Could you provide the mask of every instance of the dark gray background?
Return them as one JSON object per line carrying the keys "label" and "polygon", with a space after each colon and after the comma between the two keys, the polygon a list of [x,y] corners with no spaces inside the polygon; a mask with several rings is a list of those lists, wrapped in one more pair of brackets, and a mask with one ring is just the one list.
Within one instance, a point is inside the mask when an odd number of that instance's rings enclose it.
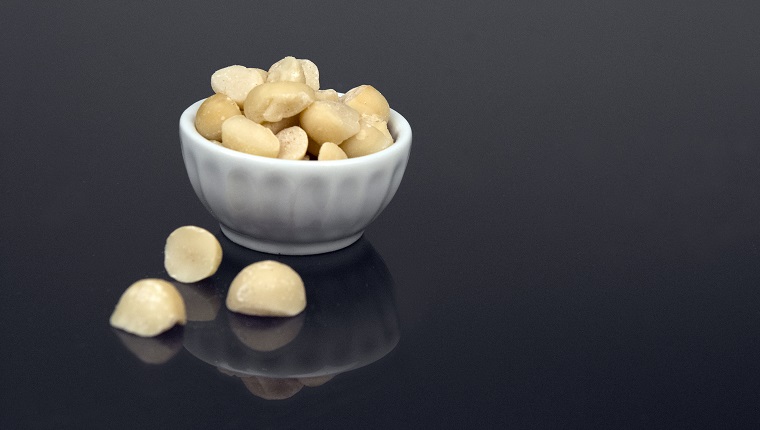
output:
{"label": "dark gray background", "polygon": [[[703,428],[752,427],[760,425],[760,201],[757,190],[760,179],[760,3],[753,1],[516,1],[474,2],[196,2],[4,2],[0,9],[0,232],[0,346],[0,428]],[[415,139],[407,172],[394,201],[366,232],[362,243],[375,250],[387,267],[400,328],[399,345],[381,360],[281,401],[265,401],[183,349],[164,365],[145,364],[127,349],[107,321],[122,290],[141,277],[164,277],[162,250],[166,236],[179,225],[196,224],[223,235],[193,193],[180,156],[177,122],[183,108],[210,94],[209,76],[230,63],[264,68],[286,55],[312,59],[320,68],[323,87],[344,91],[363,82],[375,85],[412,125]]]}

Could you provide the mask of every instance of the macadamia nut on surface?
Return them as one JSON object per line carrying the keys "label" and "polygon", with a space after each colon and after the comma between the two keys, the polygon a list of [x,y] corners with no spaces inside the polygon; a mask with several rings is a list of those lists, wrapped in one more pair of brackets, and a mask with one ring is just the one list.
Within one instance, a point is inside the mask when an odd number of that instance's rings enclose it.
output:
{"label": "macadamia nut on surface", "polygon": [[193,283],[209,277],[216,273],[222,259],[222,247],[214,235],[205,229],[194,226],[183,226],[173,231],[167,239],[164,251],[164,265],[169,276],[178,281],[186,283]]}
{"label": "macadamia nut on surface", "polygon": [[132,284],[121,296],[110,319],[111,326],[139,336],[148,337],[153,337],[171,328],[177,324],[184,325],[187,320],[184,302],[181,295],[171,283],[160,279],[143,279]]}
{"label": "macadamia nut on surface", "polygon": [[306,308],[306,297],[304,285],[300,276],[290,266],[271,260],[267,260],[252,264],[243,269],[233,280],[227,294],[226,304],[229,310],[244,314],[256,316],[288,317],[297,315]]}

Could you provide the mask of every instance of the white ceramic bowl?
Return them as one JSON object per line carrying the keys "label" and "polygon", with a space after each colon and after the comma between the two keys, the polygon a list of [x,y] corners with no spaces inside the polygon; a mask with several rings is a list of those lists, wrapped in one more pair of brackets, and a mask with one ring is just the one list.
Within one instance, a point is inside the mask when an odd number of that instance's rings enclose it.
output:
{"label": "white ceramic bowl", "polygon": [[259,251],[276,254],[301,255],[324,253],[344,248],[357,240],[368,226],[390,202],[399,186],[409,158],[412,136],[410,125],[403,116],[392,109],[388,127],[395,140],[393,145],[378,153],[346,160],[326,161],[300,161],[273,159],[241,153],[213,143],[202,137],[195,129],[194,118],[202,100],[188,107],[181,116],[179,128],[183,157],[190,181],[197,195],[207,209],[219,222],[223,233],[235,243]]}

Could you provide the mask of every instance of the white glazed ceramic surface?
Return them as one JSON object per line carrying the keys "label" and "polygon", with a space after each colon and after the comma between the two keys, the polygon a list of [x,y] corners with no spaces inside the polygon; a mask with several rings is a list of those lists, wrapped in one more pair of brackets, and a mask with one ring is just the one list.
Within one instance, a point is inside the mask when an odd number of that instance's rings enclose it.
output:
{"label": "white glazed ceramic surface", "polygon": [[392,110],[388,126],[396,142],[387,149],[367,156],[344,160],[328,161],[300,161],[265,158],[237,152],[208,141],[195,130],[194,121],[201,100],[188,107],[180,118],[180,138],[185,165],[193,188],[205,207],[218,220],[225,235],[235,243],[259,251],[277,254],[302,255],[330,252],[350,245],[360,237],[365,229],[382,211],[392,199],[399,186],[409,158],[412,136],[410,125],[403,116]]}

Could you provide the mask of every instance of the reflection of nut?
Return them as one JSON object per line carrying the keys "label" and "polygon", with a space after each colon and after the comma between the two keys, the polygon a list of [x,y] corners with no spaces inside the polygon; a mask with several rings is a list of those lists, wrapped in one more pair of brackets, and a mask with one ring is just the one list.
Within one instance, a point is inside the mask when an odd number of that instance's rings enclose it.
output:
{"label": "reflection of nut", "polygon": [[137,336],[118,330],[114,330],[123,345],[139,359],[146,364],[163,364],[167,362],[177,354],[183,347],[181,335],[175,335],[177,332],[170,332],[158,337],[150,338]]}
{"label": "reflection of nut", "polygon": [[222,260],[222,249],[220,244],[213,234],[202,228],[194,226],[183,226],[173,231],[167,239],[164,252],[164,263],[166,271],[172,278],[181,282],[190,283],[199,281],[215,274]]}
{"label": "reflection of nut", "polygon": [[315,387],[320,386],[331,380],[335,375],[330,373],[329,375],[306,377],[297,378],[299,382],[308,387]]}
{"label": "reflection of nut", "polygon": [[242,377],[241,379],[248,390],[253,394],[265,400],[280,400],[290,398],[301,390],[303,386],[297,379],[291,378],[272,378],[260,376],[253,376],[249,377]]}
{"label": "reflection of nut", "polygon": [[228,309],[244,314],[260,316],[295,316],[304,310],[306,305],[306,298],[304,285],[302,279],[293,269],[286,265],[272,260],[258,262],[250,265],[245,268],[234,278],[228,291],[226,302]]}
{"label": "reflection of nut", "polygon": [[186,321],[186,314],[183,299],[174,286],[169,282],[159,279],[143,279],[132,284],[122,295],[110,319],[110,324],[114,327],[140,336],[149,337],[162,333],[177,324],[184,325]]}
{"label": "reflection of nut", "polygon": [[254,350],[264,352],[272,351],[280,348],[288,344],[296,338],[300,332],[304,323],[304,312],[292,318],[277,318],[255,317],[230,313],[229,320],[231,330],[238,340],[248,347]]}

